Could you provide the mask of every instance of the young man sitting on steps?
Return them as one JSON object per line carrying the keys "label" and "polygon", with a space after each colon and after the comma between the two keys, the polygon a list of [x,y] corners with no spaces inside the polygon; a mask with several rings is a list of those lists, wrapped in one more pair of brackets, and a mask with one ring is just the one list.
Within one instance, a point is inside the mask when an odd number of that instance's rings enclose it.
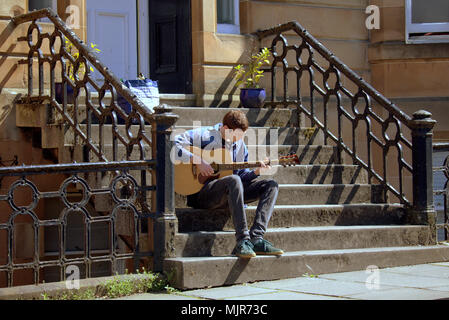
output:
{"label": "young man sitting on steps", "polygon": [[[192,207],[200,209],[216,209],[229,207],[235,228],[236,246],[232,252],[237,256],[243,258],[250,258],[258,255],[281,255],[285,253],[280,249],[276,248],[269,242],[263,239],[278,195],[278,183],[271,179],[255,180],[263,171],[271,168],[262,162],[260,167],[254,170],[247,169],[235,170],[232,175],[206,182],[199,192],[188,196],[187,204]],[[227,148],[232,153],[232,162],[248,162],[248,151],[243,139],[249,125],[246,115],[240,111],[230,111],[223,117],[223,122],[211,127],[203,127],[187,131],[174,137],[178,159],[193,161],[196,165],[201,175],[208,178],[215,172],[210,164],[200,157],[188,151],[184,147],[195,146],[206,150]],[[248,230],[244,204],[259,200],[252,227]]]}

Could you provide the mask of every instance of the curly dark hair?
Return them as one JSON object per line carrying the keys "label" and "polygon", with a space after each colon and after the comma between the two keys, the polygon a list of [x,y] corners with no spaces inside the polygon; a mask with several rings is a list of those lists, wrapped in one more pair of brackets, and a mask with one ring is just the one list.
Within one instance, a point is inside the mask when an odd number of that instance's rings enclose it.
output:
{"label": "curly dark hair", "polygon": [[223,119],[223,125],[225,125],[230,129],[234,130],[235,129],[242,129],[240,130],[245,131],[249,128],[249,123],[245,113],[239,110],[232,110],[232,111],[227,112]]}

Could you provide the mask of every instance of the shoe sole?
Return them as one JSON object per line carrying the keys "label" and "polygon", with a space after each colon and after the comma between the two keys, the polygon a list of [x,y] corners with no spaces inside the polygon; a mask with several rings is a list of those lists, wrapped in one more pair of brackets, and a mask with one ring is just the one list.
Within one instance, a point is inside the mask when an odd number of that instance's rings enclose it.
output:
{"label": "shoe sole", "polygon": [[284,254],[284,252],[282,251],[280,252],[274,252],[270,253],[264,252],[255,252],[257,256],[258,255],[273,255],[278,256]]}
{"label": "shoe sole", "polygon": [[251,258],[256,257],[256,254],[250,254],[248,255],[236,255],[237,257],[247,259]]}

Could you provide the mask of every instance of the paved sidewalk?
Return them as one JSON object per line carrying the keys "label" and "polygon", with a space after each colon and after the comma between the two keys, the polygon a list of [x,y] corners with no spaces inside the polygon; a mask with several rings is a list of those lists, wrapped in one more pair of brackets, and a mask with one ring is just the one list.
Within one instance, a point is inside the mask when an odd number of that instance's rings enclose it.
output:
{"label": "paved sidewalk", "polygon": [[346,300],[351,299],[374,300],[424,300],[449,299],[449,262],[435,263],[411,266],[389,268],[377,270],[375,269],[352,272],[325,274],[316,276],[312,275],[304,275],[303,277],[273,281],[266,281],[240,285],[185,291],[172,294],[142,294],[125,297],[118,300],[238,300]]}

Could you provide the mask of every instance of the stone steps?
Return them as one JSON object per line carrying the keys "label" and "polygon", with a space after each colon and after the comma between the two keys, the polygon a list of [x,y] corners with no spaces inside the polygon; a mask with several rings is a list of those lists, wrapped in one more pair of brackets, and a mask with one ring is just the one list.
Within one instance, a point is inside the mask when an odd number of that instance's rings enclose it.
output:
{"label": "stone steps", "polygon": [[292,185],[297,184],[326,184],[330,185],[349,184],[368,184],[367,172],[361,170],[360,167],[351,165],[298,165],[296,166],[283,167],[281,166],[273,166],[270,170],[269,174],[261,176],[257,179],[264,179],[268,178],[273,179],[280,184],[288,184]]}
{"label": "stone steps", "polygon": [[174,274],[172,286],[182,290],[199,288],[220,286],[259,281],[274,280],[321,274],[365,270],[369,266],[374,266],[382,268],[448,261],[449,257],[449,246],[438,245],[430,246],[407,246],[327,250],[293,251],[278,257],[270,256],[259,256],[249,259],[240,259],[234,256],[216,257],[187,257],[167,258],[164,262],[164,270]]}
{"label": "stone steps", "polygon": [[[266,177],[272,178],[280,184],[364,184],[368,183],[368,175],[366,171],[361,169],[359,166],[351,165],[340,165],[333,164],[329,165],[301,165],[285,167],[279,166],[274,166],[270,171],[271,176]],[[264,175],[261,179],[266,178]]]}
{"label": "stone steps", "polygon": [[[321,226],[319,227],[304,227],[276,228],[268,229],[265,235],[265,239],[273,243],[277,247],[282,248],[286,252],[295,251],[318,250],[350,249],[361,248],[386,247],[430,245],[430,240],[429,229],[425,226]],[[179,257],[224,256],[230,255],[235,245],[235,233],[232,231],[199,231],[187,233],[178,233],[175,238],[175,255]]]}
{"label": "stone steps", "polygon": [[298,114],[296,109],[290,108],[278,108],[274,109],[262,108],[213,108],[211,107],[207,108],[207,112],[205,112],[205,108],[197,107],[172,107],[173,111],[172,112],[178,115],[179,119],[176,124],[178,126],[192,126],[194,122],[199,124],[196,126],[209,126],[221,122],[226,113],[232,110],[239,110],[246,114],[250,125],[256,127],[287,127],[297,125],[294,121],[298,119]]}
{"label": "stone steps", "polygon": [[[293,152],[299,156],[300,165],[279,169],[273,177],[279,184],[279,196],[265,238],[286,252],[281,257],[259,256],[247,261],[230,255],[235,245],[234,227],[228,209],[204,210],[185,208],[185,197],[175,196],[176,215],[178,219],[177,232],[174,236],[174,257],[164,260],[164,270],[169,272],[175,271],[173,286],[182,289],[189,289],[265,280],[273,280],[312,274],[361,270],[375,264],[378,268],[448,260],[449,256],[449,246],[432,246],[429,226],[415,226],[405,225],[406,209],[401,204],[386,204],[381,185],[369,185],[367,173],[358,166],[338,164],[337,147],[325,146],[323,132],[305,126],[303,117],[298,116],[296,109],[240,109],[249,118],[250,128],[245,139],[251,156],[258,154],[262,159],[265,154],[273,158]],[[84,162],[82,147],[75,143],[72,130],[65,131],[62,125],[46,125],[46,107],[40,107],[30,113],[30,108],[24,106],[15,121],[18,127],[42,127],[42,148],[58,148],[59,163]],[[174,107],[172,111],[180,116],[174,131],[178,133],[199,126],[210,126],[222,121],[223,116],[233,108],[209,108],[187,107],[194,102],[194,97],[173,97],[172,101],[184,101],[184,107]],[[113,160],[112,151],[113,126],[106,123],[103,127],[104,154],[108,160]],[[93,199],[96,211],[109,212],[112,206],[107,196]],[[246,210],[248,225],[254,220],[257,203],[252,203]],[[107,184],[109,176],[89,176],[90,184]],[[91,139],[98,145],[100,127],[94,123],[91,128]],[[119,160],[126,160],[126,148],[119,141],[117,151]],[[127,141],[131,140],[125,125],[117,125],[117,131]],[[129,129],[131,136],[137,136],[139,127],[133,124]],[[82,105],[78,113],[80,122],[86,117]],[[140,159],[137,148],[131,156],[131,160]],[[151,126],[145,126],[146,136],[151,137]],[[95,162],[100,160],[91,153],[88,161]],[[152,152],[147,145],[144,152],[149,156]],[[86,125],[80,125],[81,130],[87,134]]]}
{"label": "stone steps", "polygon": [[[382,189],[381,185],[357,184],[280,184],[278,197],[276,203],[280,205],[295,205],[299,203],[303,205],[328,204],[370,203],[382,203],[386,201],[383,198]],[[175,197],[175,207],[180,208],[185,207],[186,197],[177,195]]]}
{"label": "stone steps", "polygon": [[[272,217],[269,223],[269,228],[276,228],[336,226],[375,225],[399,225],[403,224],[405,216],[405,210],[403,206],[399,204],[348,204],[328,205],[321,204],[317,205],[275,205]],[[225,209],[208,210],[187,208],[177,208],[176,213],[178,220],[178,231],[182,233],[200,231],[224,231],[234,230],[234,226],[229,211]],[[245,209],[248,223],[254,221],[256,206],[249,206]]]}
{"label": "stone steps", "polygon": [[[293,152],[298,155],[300,165],[320,165],[337,164],[337,148],[332,146],[310,145],[280,145],[275,148],[271,148],[267,145],[248,145],[249,156],[254,155],[255,158],[264,159],[265,157],[274,158],[277,152],[279,156],[283,156]],[[74,153],[73,149],[78,149],[72,145],[65,145],[61,150],[60,156],[62,160],[61,163],[65,162],[82,161],[81,147],[77,148],[81,151]],[[112,152],[113,148],[111,144],[106,144],[104,147],[104,152],[107,159],[112,159]],[[118,154],[122,155],[122,159],[125,154],[125,146],[119,143],[118,148]],[[145,147],[146,152],[150,152],[150,147]],[[90,161],[96,161],[94,156],[91,156]],[[73,156],[78,157],[71,160]]]}
{"label": "stone steps", "polygon": [[[324,145],[324,135],[322,131],[312,128],[282,127],[249,127],[245,134],[244,141],[246,145],[279,145],[277,146],[286,145]],[[184,126],[176,125],[174,129],[174,134],[182,133],[193,128],[192,126]]]}
{"label": "stone steps", "polygon": [[[321,131],[316,130],[312,128],[278,127],[249,127],[244,140],[247,145],[314,145],[324,145],[324,137]],[[129,140],[139,134],[140,126],[136,125],[132,125],[128,128],[124,125],[117,125],[117,133],[121,135],[125,140]],[[114,135],[112,124],[103,124],[103,135],[104,143],[111,143]],[[91,138],[94,143],[98,144],[100,140],[100,126],[97,124],[91,124]],[[74,145],[74,131],[70,129],[63,133],[65,145]],[[173,130],[173,135],[184,133],[186,131],[194,128],[192,125],[188,126],[182,126],[176,125]],[[149,139],[151,136],[151,126],[147,125],[145,128],[145,134]],[[81,123],[79,126],[82,132],[87,136],[87,125]]]}

